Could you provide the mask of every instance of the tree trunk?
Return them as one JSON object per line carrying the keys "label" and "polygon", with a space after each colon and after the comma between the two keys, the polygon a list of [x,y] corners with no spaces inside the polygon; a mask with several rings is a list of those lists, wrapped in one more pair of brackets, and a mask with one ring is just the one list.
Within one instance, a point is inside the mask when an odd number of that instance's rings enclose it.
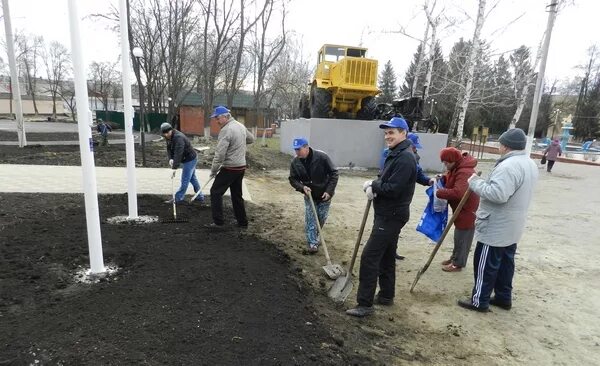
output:
{"label": "tree trunk", "polygon": [[423,101],[425,102],[429,97],[429,91],[431,86],[431,82],[433,69],[435,58],[435,47],[437,30],[437,26],[436,22],[431,24],[432,30],[431,42],[429,49],[430,56],[428,61],[426,78],[425,81],[423,95]]}
{"label": "tree trunk", "polygon": [[53,107],[52,111],[53,121],[56,121],[57,116],[56,113],[56,95],[54,92],[52,95]]}
{"label": "tree trunk", "polygon": [[447,143],[449,146],[452,139],[452,131],[455,125],[457,127],[456,140],[456,146],[459,146],[462,140],[465,119],[467,110],[469,103],[473,85],[475,64],[475,58],[480,51],[480,35],[485,19],[485,10],[486,0],[479,0],[478,13],[471,47],[465,69],[466,74],[464,78],[465,82],[464,86],[458,99],[458,110],[450,126]]}
{"label": "tree trunk", "polygon": [[421,70],[425,54],[425,48],[428,37],[430,25],[428,21],[421,45],[421,51],[418,57],[417,62],[415,66],[415,72],[411,89],[411,97],[415,96],[418,84],[419,75]]}

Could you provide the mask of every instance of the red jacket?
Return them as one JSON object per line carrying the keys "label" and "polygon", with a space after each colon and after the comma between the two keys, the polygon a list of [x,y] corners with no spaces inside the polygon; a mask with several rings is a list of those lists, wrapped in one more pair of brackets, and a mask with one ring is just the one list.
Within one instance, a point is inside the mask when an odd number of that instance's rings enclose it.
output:
{"label": "red jacket", "polygon": [[[468,179],[474,172],[478,161],[467,153],[463,153],[463,157],[455,163],[454,167],[443,176],[445,188],[437,190],[437,198],[446,199],[454,212],[464,194],[468,188]],[[455,220],[454,224],[457,229],[470,229],[474,228],[475,214],[479,204],[479,197],[472,191],[470,196]]]}

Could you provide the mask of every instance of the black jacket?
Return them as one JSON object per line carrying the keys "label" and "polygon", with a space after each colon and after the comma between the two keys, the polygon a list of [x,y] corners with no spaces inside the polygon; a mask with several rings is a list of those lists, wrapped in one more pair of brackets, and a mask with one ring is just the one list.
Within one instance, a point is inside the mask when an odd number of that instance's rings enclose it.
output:
{"label": "black jacket", "polygon": [[415,157],[409,140],[404,140],[391,150],[385,161],[384,167],[376,180],[372,181],[372,186],[373,192],[377,194],[373,202],[375,214],[387,216],[408,215],[409,211],[409,207],[414,193],[417,174],[417,166]]}
{"label": "black jacket", "polygon": [[177,169],[181,163],[185,163],[194,160],[197,156],[197,154],[193,148],[188,138],[184,134],[174,129],[170,140],[166,140],[167,142],[167,150],[169,158],[173,160],[173,164],[172,169]]}
{"label": "black jacket", "polygon": [[312,191],[312,198],[317,202],[322,201],[322,196],[326,191],[332,198],[338,181],[338,171],[327,154],[319,150],[311,149],[306,159],[294,158],[291,163],[289,181],[293,188],[304,195],[303,187],[308,186]]}

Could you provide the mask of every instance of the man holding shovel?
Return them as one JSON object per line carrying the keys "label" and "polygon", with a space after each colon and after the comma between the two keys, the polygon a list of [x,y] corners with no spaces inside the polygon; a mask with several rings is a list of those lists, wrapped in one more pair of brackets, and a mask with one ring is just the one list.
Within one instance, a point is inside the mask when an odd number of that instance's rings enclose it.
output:
{"label": "man holding shovel", "polygon": [[221,129],[219,133],[210,175],[214,180],[210,193],[213,223],[204,225],[210,229],[223,229],[225,224],[223,210],[223,196],[228,189],[230,190],[232,206],[238,227],[244,229],[248,227],[248,223],[242,191],[242,185],[246,167],[246,145],[254,142],[255,138],[244,125],[233,118],[229,109],[223,106],[217,106],[210,117],[215,119]]}
{"label": "man holding shovel", "polygon": [[[338,180],[338,171],[327,154],[323,151],[312,149],[305,138],[300,137],[293,140],[293,147],[297,156],[291,161],[289,181],[292,187],[304,195],[305,211],[305,229],[308,246],[307,253],[314,254],[318,252],[319,242],[319,233],[317,225],[323,226],[326,221],[330,205]],[[309,198],[309,195],[314,200],[318,217],[318,223],[315,217]]]}
{"label": "man holding shovel", "polygon": [[[514,258],[518,242],[523,234],[528,211],[538,176],[537,166],[526,151],[526,134],[520,129],[515,128],[504,132],[499,139],[499,151],[501,156],[487,179],[480,178],[474,173],[468,180],[470,189],[480,197],[479,207],[476,213],[475,236],[477,243],[474,255],[474,270],[475,284],[470,298],[458,301],[458,305],[467,309],[486,313],[492,305],[508,310],[512,307],[512,281],[514,274]],[[490,298],[493,291],[496,297]]]}
{"label": "man holding shovel", "polygon": [[378,125],[384,132],[384,139],[390,151],[385,160],[384,166],[377,179],[365,182],[363,188],[369,200],[373,200],[374,212],[374,222],[370,237],[363,250],[361,257],[359,280],[359,287],[357,293],[357,307],[345,311],[348,315],[356,317],[364,317],[374,313],[373,305],[378,279],[380,290],[375,302],[381,305],[392,305],[395,294],[395,256],[399,234],[402,228],[409,220],[410,206],[414,192],[417,175],[416,161],[411,146],[411,142],[407,138],[408,126],[405,120],[395,116],[389,122]]}

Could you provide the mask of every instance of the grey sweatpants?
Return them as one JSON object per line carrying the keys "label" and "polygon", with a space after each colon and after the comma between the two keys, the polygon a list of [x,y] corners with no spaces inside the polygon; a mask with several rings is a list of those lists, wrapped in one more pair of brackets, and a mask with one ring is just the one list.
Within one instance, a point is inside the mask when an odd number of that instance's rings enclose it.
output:
{"label": "grey sweatpants", "polygon": [[453,252],[451,258],[453,264],[459,267],[465,267],[467,262],[468,257],[474,236],[475,229],[457,229],[455,226],[454,231],[454,247]]}

